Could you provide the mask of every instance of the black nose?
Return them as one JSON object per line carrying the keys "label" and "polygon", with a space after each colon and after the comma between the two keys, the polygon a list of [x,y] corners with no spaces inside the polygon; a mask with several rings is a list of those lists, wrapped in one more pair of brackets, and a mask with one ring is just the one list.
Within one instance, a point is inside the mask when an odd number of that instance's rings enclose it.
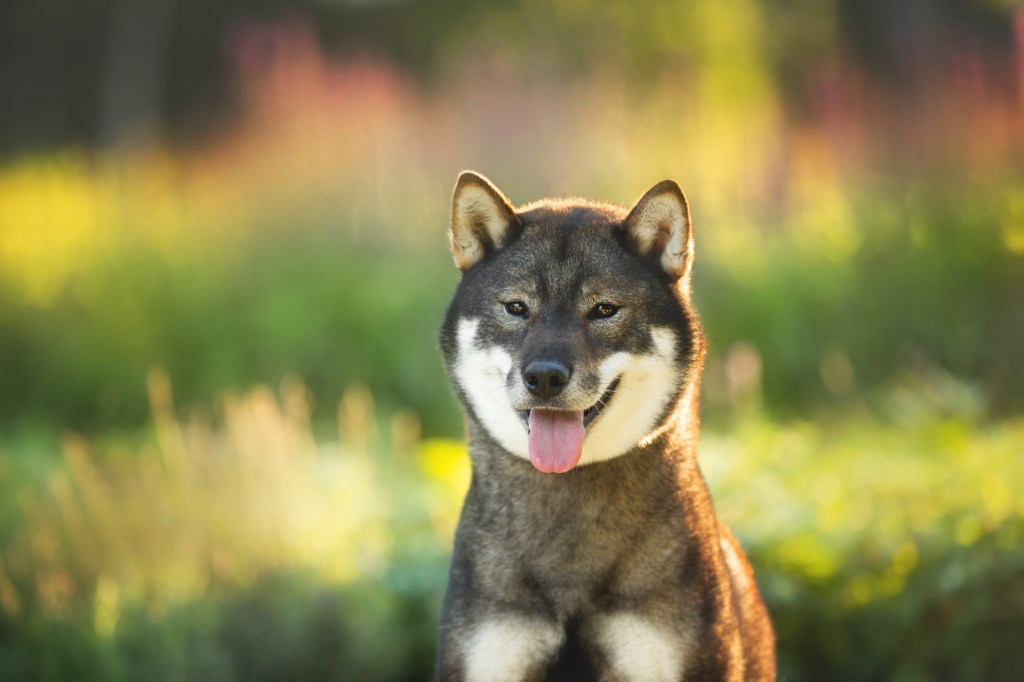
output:
{"label": "black nose", "polygon": [[558,361],[548,360],[535,360],[528,364],[522,375],[526,386],[531,393],[542,398],[547,399],[558,395],[569,380],[570,370]]}

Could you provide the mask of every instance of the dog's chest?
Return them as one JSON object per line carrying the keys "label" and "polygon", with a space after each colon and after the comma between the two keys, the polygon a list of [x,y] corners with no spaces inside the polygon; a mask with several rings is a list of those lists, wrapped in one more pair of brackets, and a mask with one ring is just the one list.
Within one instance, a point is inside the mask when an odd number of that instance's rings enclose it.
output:
{"label": "dog's chest", "polygon": [[663,591],[665,582],[679,574],[672,566],[682,555],[685,536],[679,527],[680,517],[665,512],[672,507],[661,486],[637,486],[636,476],[623,475],[621,466],[605,471],[575,472],[556,481],[546,478],[547,486],[509,485],[511,481],[480,491],[483,495],[467,504],[467,524],[474,528],[476,560],[481,573],[498,594],[509,594],[570,617],[588,610],[600,609],[624,598],[642,597],[645,592]]}

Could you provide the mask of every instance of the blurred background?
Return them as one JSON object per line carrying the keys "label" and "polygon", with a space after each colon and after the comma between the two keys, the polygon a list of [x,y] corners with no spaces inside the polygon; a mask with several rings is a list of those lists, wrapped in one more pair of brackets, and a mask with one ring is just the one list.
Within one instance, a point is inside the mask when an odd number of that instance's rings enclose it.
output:
{"label": "blurred background", "polygon": [[665,176],[680,180],[690,199],[698,237],[695,298],[711,343],[704,382],[702,462],[720,513],[747,547],[775,622],[783,680],[1024,680],[1024,231],[1024,8],[1012,0],[551,0],[147,0],[7,0],[0,5],[0,678],[7,680],[425,680],[429,675],[448,552],[468,474],[460,414],[443,372],[434,336],[456,279],[445,236],[451,185],[464,167],[483,171],[518,204],[549,195],[580,195],[627,204]]}

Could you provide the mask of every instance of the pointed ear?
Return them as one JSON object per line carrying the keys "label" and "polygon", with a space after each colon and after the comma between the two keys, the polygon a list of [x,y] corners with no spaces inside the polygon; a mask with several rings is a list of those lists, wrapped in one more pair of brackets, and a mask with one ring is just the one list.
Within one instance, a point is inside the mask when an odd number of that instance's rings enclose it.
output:
{"label": "pointed ear", "polygon": [[450,246],[457,267],[463,272],[484,258],[486,254],[496,251],[507,245],[519,228],[519,220],[511,203],[486,177],[471,171],[464,171],[459,175],[453,194],[450,233]]}
{"label": "pointed ear", "polygon": [[693,244],[688,205],[683,191],[674,180],[664,180],[651,188],[637,201],[624,221],[623,228],[633,249],[642,256],[656,257],[662,268],[673,278],[688,280],[693,254]]}

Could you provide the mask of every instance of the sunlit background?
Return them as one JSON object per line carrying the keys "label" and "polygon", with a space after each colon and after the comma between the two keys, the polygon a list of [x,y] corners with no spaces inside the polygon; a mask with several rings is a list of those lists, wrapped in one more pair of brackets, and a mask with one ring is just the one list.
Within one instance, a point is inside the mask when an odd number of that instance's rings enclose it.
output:
{"label": "sunlit background", "polygon": [[689,195],[698,236],[694,295],[711,343],[704,381],[702,463],[718,507],[750,554],[776,626],[782,680],[1024,680],[1024,50],[1024,10],[1011,0],[518,0],[498,4],[477,0],[5,0],[0,6],[0,680],[418,681],[428,678],[451,538],[469,473],[459,412],[442,369],[434,334],[456,280],[445,236],[451,185],[464,167],[487,173],[517,204],[548,195],[582,195],[627,204],[664,177],[677,178]]}

